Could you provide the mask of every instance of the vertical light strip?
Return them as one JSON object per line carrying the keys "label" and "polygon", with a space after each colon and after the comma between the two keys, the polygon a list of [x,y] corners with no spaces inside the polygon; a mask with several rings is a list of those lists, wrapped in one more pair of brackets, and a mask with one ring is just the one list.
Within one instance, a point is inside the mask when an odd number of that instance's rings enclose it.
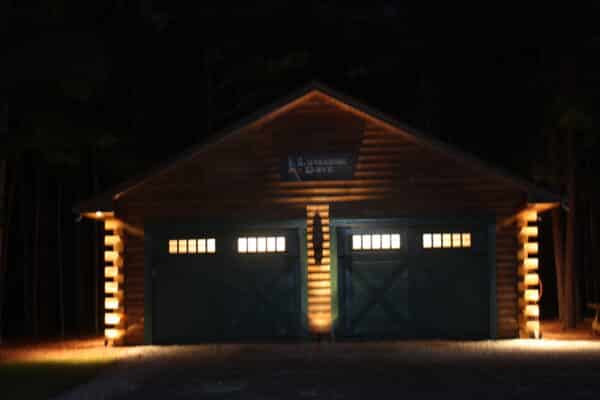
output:
{"label": "vertical light strip", "polygon": [[[308,289],[308,324],[310,332],[314,334],[329,334],[331,330],[332,320],[331,311],[330,246],[329,205],[307,205],[306,209],[307,213],[307,245],[308,277],[307,281]],[[323,243],[322,257],[319,264],[315,258],[315,253],[313,247],[313,227],[314,217],[318,213],[321,219]]]}
{"label": "vertical light strip", "polygon": [[123,275],[122,271],[123,263],[123,253],[124,247],[121,223],[115,219],[107,219],[104,224],[105,232],[104,240],[105,284],[105,306],[104,323],[105,327],[104,331],[105,339],[110,344],[120,343],[124,333],[124,318],[123,295],[121,284],[123,281]]}
{"label": "vertical light strip", "polygon": [[538,247],[537,236],[538,238],[537,215],[537,211],[528,208],[527,210],[519,214],[519,238],[520,248],[518,253],[520,282],[519,286],[520,330],[520,337],[541,339],[539,300],[540,288]]}

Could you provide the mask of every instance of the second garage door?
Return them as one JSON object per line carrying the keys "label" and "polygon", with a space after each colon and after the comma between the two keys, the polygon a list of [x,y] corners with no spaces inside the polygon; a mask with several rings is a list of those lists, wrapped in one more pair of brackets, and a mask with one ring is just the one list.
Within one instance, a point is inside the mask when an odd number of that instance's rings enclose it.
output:
{"label": "second garage door", "polygon": [[338,301],[339,317],[337,325],[337,335],[345,337],[370,338],[488,338],[492,335],[490,322],[491,272],[488,227],[485,223],[439,224],[410,224],[359,223],[337,228],[338,246]]}

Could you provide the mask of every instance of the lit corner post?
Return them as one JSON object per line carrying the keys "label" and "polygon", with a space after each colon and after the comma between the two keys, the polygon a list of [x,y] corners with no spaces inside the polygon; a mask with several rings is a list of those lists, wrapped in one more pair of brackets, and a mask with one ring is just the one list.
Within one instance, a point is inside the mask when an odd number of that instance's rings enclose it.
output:
{"label": "lit corner post", "polygon": [[105,327],[104,331],[105,339],[109,344],[121,344],[124,333],[124,319],[123,296],[122,283],[123,285],[123,254],[124,246],[122,224],[116,219],[110,217],[104,220],[104,259],[105,263],[104,272],[104,291],[105,295],[104,304],[105,311],[104,318],[104,323]]}
{"label": "lit corner post", "polygon": [[541,285],[539,274],[538,241],[538,214],[535,208],[530,208],[520,213],[518,218],[519,232],[519,250],[518,254],[519,264],[519,302],[520,318],[519,322],[520,332],[520,336],[526,338],[541,338],[539,301]]}

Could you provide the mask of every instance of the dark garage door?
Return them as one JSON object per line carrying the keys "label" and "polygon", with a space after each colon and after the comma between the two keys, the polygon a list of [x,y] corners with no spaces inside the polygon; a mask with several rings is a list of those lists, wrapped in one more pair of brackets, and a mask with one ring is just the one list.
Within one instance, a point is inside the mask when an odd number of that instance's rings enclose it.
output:
{"label": "dark garage door", "polygon": [[490,338],[490,265],[487,224],[407,225],[359,224],[351,226],[338,228],[338,267],[339,307],[338,335],[347,337],[380,338]]}
{"label": "dark garage door", "polygon": [[[257,341],[300,336],[300,272],[297,229],[254,229],[250,231],[231,226],[220,231],[206,227],[198,226],[165,234],[166,229],[152,238],[154,275],[153,280],[153,343],[193,343],[217,341]],[[214,254],[207,249],[208,239],[214,239]],[[178,248],[181,240],[191,240],[192,252],[189,245]],[[245,241],[246,253],[239,253],[240,240]],[[167,251],[171,239],[171,254]]]}

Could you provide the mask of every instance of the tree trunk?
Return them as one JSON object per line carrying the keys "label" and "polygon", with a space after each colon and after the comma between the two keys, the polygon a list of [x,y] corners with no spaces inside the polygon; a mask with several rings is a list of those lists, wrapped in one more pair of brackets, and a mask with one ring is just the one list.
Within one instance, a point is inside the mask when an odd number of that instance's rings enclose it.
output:
{"label": "tree trunk", "polygon": [[600,244],[598,241],[600,238],[598,235],[598,216],[596,212],[596,195],[593,194],[590,204],[589,216],[590,254],[590,266],[592,273],[591,278],[592,284],[590,301],[596,303],[600,303],[600,250],[599,248]]}
{"label": "tree trunk", "polygon": [[590,251],[589,244],[589,210],[587,198],[585,202],[585,207],[582,206],[581,221],[582,219],[581,230],[581,249],[580,247],[582,258],[582,279],[583,289],[582,297],[584,300],[590,298],[590,283],[591,285],[589,262],[589,255]]}
{"label": "tree trunk", "polygon": [[19,203],[20,209],[20,227],[21,227],[23,259],[22,263],[23,275],[23,334],[30,334],[31,324],[31,300],[30,295],[31,291],[30,282],[30,237],[28,227],[28,212],[27,210],[29,194],[27,190],[28,185],[26,185],[27,180],[26,161],[23,160],[21,183],[21,199]]}
{"label": "tree trunk", "polygon": [[578,198],[578,202],[574,217],[578,224],[574,226],[573,263],[574,296],[574,309],[576,324],[583,321],[584,281],[585,277],[584,272],[584,259],[583,255],[584,249],[584,226],[586,221],[585,214],[582,209],[582,205]]}
{"label": "tree trunk", "polygon": [[565,275],[564,270],[564,239],[562,221],[562,209],[558,207],[552,210],[552,222],[553,240],[554,252],[555,270],[557,286],[557,296],[559,319],[562,329],[566,328],[565,319],[566,306],[565,301],[564,279]]}
{"label": "tree trunk", "polygon": [[[94,309],[93,314],[94,320],[93,325],[94,329],[94,333],[98,334],[100,329],[99,328],[99,274],[100,262],[99,223],[93,220],[93,233],[92,231],[93,239],[92,241],[93,245],[93,249],[92,253],[94,259],[92,264],[93,266],[93,291],[94,295],[93,304]],[[99,186],[98,172],[97,168],[96,155],[93,148],[90,155],[92,185],[92,194],[94,195],[98,192]]]}
{"label": "tree trunk", "polygon": [[63,257],[62,224],[62,185],[59,178],[57,181],[57,215],[56,219],[57,235],[57,250],[58,272],[59,315],[60,334],[62,338],[65,336],[65,324],[64,301],[63,274]]}
{"label": "tree trunk", "polygon": [[2,330],[3,322],[2,318],[3,314],[4,294],[4,287],[6,257],[5,256],[5,234],[8,230],[8,227],[6,223],[8,211],[5,206],[6,202],[5,200],[7,176],[7,164],[6,160],[0,160],[0,345],[2,342]]}
{"label": "tree trunk", "polygon": [[0,344],[2,343],[4,335],[3,315],[5,300],[5,281],[8,270],[8,252],[10,236],[10,230],[13,217],[13,211],[15,196],[17,179],[16,178],[16,170],[13,170],[12,177],[10,181],[7,204],[5,213],[6,217],[5,222],[5,229],[3,239],[4,248],[0,248],[0,256],[4,261],[4,272],[0,274]]}
{"label": "tree trunk", "polygon": [[575,233],[577,225],[577,201],[574,146],[574,133],[570,130],[567,134],[568,169],[567,174],[567,191],[569,212],[567,217],[566,238],[565,263],[565,279],[564,283],[565,293],[565,322],[566,328],[571,329],[576,327],[577,318],[576,305],[576,285],[578,284],[576,280],[576,246],[577,246]]}
{"label": "tree trunk", "polygon": [[33,251],[32,276],[32,319],[33,335],[36,339],[39,335],[39,312],[40,308],[39,299],[39,272],[40,250],[40,234],[41,200],[42,196],[41,189],[42,184],[41,173],[41,169],[35,169],[35,195],[34,228]]}
{"label": "tree trunk", "polygon": [[203,56],[206,90],[206,133],[210,134],[212,130],[213,120],[213,86],[211,70],[210,61],[209,49],[205,47]]}
{"label": "tree trunk", "polygon": [[75,289],[75,316],[77,332],[80,336],[83,332],[84,326],[84,295],[85,287],[87,287],[84,277],[84,268],[78,268],[78,266],[82,265],[82,251],[81,247],[82,243],[82,226],[81,222],[77,222],[75,226],[74,238],[73,242],[74,248],[73,254],[74,258]]}
{"label": "tree trunk", "polygon": [[10,233],[10,228],[12,225],[13,215],[12,211],[15,203],[15,190],[17,186],[17,181],[13,175],[13,179],[11,179],[8,191],[8,197],[6,209],[6,219],[4,235],[4,249],[0,249],[0,258],[4,258],[4,274],[1,276],[2,280],[0,283],[0,343],[2,343],[2,339],[4,336],[3,313],[6,293],[4,292],[6,285],[6,274],[8,274],[8,247],[11,236]]}

